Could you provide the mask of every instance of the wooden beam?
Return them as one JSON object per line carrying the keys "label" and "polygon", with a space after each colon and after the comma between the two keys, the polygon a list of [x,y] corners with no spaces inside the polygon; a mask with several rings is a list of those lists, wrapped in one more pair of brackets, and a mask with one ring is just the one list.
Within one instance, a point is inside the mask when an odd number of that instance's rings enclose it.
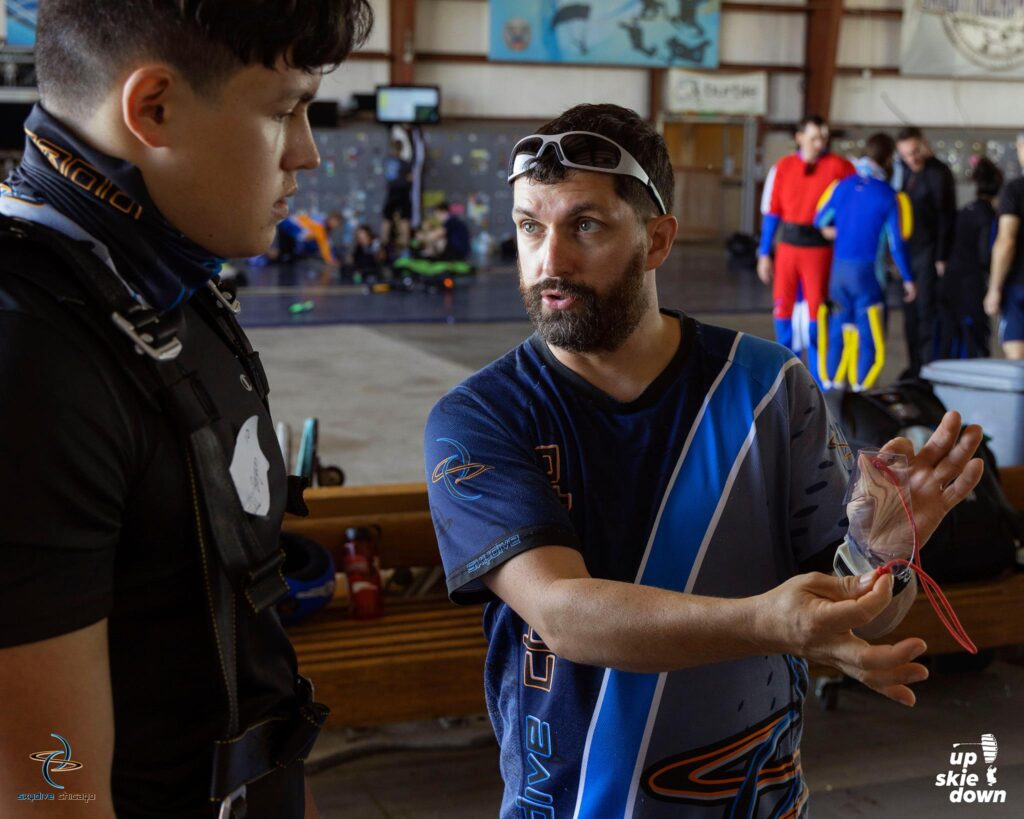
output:
{"label": "wooden beam", "polygon": [[406,85],[413,84],[415,80],[415,62],[414,41],[416,0],[390,0],[390,83],[398,85]]}
{"label": "wooden beam", "polygon": [[854,8],[846,7],[843,12],[844,16],[886,20],[895,21],[901,21],[903,17],[903,9],[877,8],[855,7]]}
{"label": "wooden beam", "polygon": [[831,100],[835,74],[841,21],[843,17],[843,0],[820,0],[810,7],[807,26],[805,52],[806,79],[805,88],[804,111],[806,115],[817,114],[827,119],[830,114]]}
{"label": "wooden beam", "polygon": [[811,6],[802,5],[747,2],[733,2],[726,0],[720,4],[723,13],[743,12],[748,13],[793,14],[809,14]]}
{"label": "wooden beam", "polygon": [[649,112],[648,121],[652,123],[657,123],[663,112],[664,108],[664,92],[667,76],[667,69],[661,68],[654,68],[649,71]]}

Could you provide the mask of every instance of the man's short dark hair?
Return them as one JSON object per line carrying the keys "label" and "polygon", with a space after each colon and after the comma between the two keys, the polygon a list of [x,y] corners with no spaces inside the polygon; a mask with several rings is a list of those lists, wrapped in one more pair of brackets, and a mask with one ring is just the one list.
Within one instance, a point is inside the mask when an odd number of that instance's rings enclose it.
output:
{"label": "man's short dark hair", "polygon": [[823,128],[827,127],[827,122],[824,117],[816,114],[807,114],[799,122],[796,129],[796,133],[802,133],[810,125],[814,125],[819,128]]}
{"label": "man's short dark hair", "polygon": [[896,138],[896,142],[902,142],[913,139],[923,140],[924,136],[922,131],[919,127],[913,126],[906,126],[899,131]]}
{"label": "man's short dark hair", "polygon": [[289,66],[310,72],[337,67],[368,35],[373,23],[373,11],[367,0],[128,0],[40,0],[36,36],[36,70],[42,102],[77,116],[95,108],[107,95],[120,74],[133,59],[153,59],[166,62],[179,71],[198,93],[211,94],[235,71],[257,63],[272,69],[283,56]]}
{"label": "man's short dark hair", "polygon": [[1004,180],[1003,173],[996,164],[986,157],[981,157],[977,162],[972,170],[971,177],[975,184],[977,196],[995,197],[1001,188]]}
{"label": "man's short dark hair", "polygon": [[896,150],[896,142],[889,134],[882,132],[876,132],[869,137],[865,146],[865,155],[883,169],[889,168]]}
{"label": "man's short dark hair", "polygon": [[[582,104],[568,110],[538,129],[538,134],[556,134],[571,131],[587,131],[599,134],[613,140],[633,156],[648,175],[660,194],[668,212],[672,212],[674,193],[674,175],[664,139],[651,125],[632,110],[614,104]],[[632,177],[613,175],[616,194],[631,205],[642,220],[661,214],[651,193],[643,183]],[[543,153],[526,177],[543,184],[555,184],[566,178],[573,170],[562,166],[550,148]]]}

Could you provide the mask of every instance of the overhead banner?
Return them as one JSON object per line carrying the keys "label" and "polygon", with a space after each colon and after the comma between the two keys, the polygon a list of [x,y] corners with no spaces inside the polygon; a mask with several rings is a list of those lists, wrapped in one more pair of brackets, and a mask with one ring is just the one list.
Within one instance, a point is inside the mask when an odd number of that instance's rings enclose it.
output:
{"label": "overhead banner", "polygon": [[558,63],[617,64],[653,67],[718,67],[719,56],[720,0],[593,0],[589,3],[561,0],[490,0],[490,36],[489,55],[491,59]]}
{"label": "overhead banner", "polygon": [[4,44],[11,47],[30,48],[34,46],[35,36],[36,19],[38,4],[37,0],[5,0],[4,5],[6,27],[3,34]]}
{"label": "overhead banner", "polygon": [[767,75],[763,72],[736,74],[710,74],[678,69],[669,71],[665,107],[666,111],[673,113],[694,113],[762,116],[767,112]]}
{"label": "overhead banner", "polygon": [[1024,0],[905,0],[901,41],[901,70],[903,74],[1024,78]]}

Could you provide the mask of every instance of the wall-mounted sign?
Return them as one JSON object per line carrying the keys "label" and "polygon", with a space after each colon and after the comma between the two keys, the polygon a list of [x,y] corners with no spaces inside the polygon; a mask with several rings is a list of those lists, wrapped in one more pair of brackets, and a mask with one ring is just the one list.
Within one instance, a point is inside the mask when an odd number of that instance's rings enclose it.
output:
{"label": "wall-mounted sign", "polygon": [[959,76],[1024,77],[1024,0],[905,0],[901,37],[901,72],[905,74]]}
{"label": "wall-mounted sign", "polygon": [[763,72],[732,74],[704,73],[677,69],[669,72],[664,110],[673,113],[705,113],[741,115],[764,115],[767,110],[767,75]]}
{"label": "wall-mounted sign", "polygon": [[718,67],[719,53],[720,0],[567,0],[490,0],[490,34],[489,55],[491,59],[542,62],[636,65],[654,67],[685,66],[711,68]]}

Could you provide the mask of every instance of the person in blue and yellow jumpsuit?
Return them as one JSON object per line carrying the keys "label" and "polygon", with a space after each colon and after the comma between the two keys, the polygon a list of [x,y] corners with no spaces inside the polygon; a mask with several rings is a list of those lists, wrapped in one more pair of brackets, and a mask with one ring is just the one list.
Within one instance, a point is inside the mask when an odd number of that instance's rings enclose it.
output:
{"label": "person in blue and yellow jumpsuit", "polygon": [[875,385],[885,363],[885,342],[883,325],[884,291],[876,272],[881,243],[887,239],[890,252],[903,280],[905,302],[917,297],[905,242],[912,232],[912,210],[907,196],[894,192],[887,181],[892,169],[895,142],[888,134],[876,133],[866,143],[866,155],[855,163],[857,175],[835,183],[826,191],[819,205],[814,224],[828,235],[834,233],[835,240],[829,292],[832,310],[823,304],[818,315],[820,344],[817,364],[821,381],[826,389],[848,386],[856,391]]}

